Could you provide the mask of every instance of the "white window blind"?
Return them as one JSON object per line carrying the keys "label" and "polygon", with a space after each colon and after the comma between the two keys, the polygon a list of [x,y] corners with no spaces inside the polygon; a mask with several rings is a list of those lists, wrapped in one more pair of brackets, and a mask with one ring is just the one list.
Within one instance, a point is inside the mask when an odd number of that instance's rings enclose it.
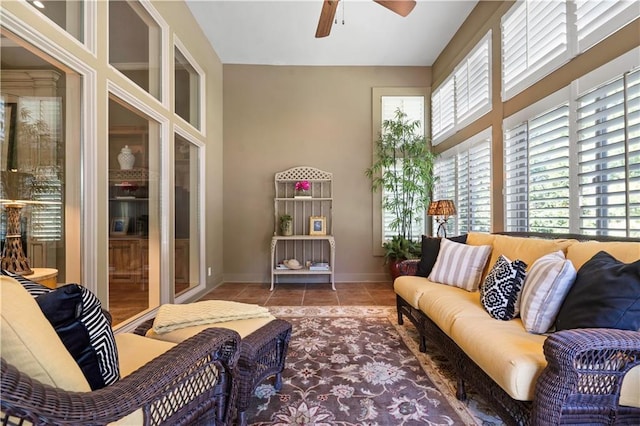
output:
{"label": "white window blind", "polygon": [[640,70],[636,69],[577,98],[578,113],[579,186],[581,211],[580,218],[580,229],[582,233],[593,235],[602,235],[640,237]]}
{"label": "white window blind", "polygon": [[517,2],[503,17],[501,22],[502,48],[502,65],[503,99],[508,99],[516,93],[529,86],[555,69],[568,58],[567,7],[565,1],[549,1],[528,0]]}
{"label": "white window blind", "polygon": [[[424,119],[425,115],[424,106],[424,96],[382,96],[382,121],[394,119],[397,108],[406,113],[408,121],[420,121],[421,125],[417,130],[417,134],[424,136]],[[391,223],[396,215],[386,209],[383,213],[383,230],[382,234],[384,242],[392,239],[391,238],[400,232],[391,228]],[[424,232],[424,220],[412,223],[411,235],[416,236],[421,236]],[[394,195],[387,192],[383,188],[382,197],[388,197]],[[402,158],[397,160],[396,168],[402,168]],[[423,213],[419,219],[424,219],[424,213]]]}
{"label": "white window blind", "polygon": [[[432,200],[443,200],[448,199],[456,201],[456,155],[445,156],[444,154],[437,158],[434,164],[434,175],[437,179],[434,185]],[[457,223],[457,215],[448,219],[446,229],[447,235],[456,235]],[[436,218],[432,218],[432,226],[435,232],[439,225],[436,221]]]}
{"label": "white window blind", "polygon": [[528,232],[528,167],[527,124],[523,123],[505,132],[504,145],[505,143],[505,189],[506,229],[513,232]]}
{"label": "white window blind", "polygon": [[[474,143],[463,149],[454,148],[455,151],[445,152],[437,160],[434,166],[434,175],[438,177],[434,190],[433,200],[450,199],[454,201],[457,212],[456,217],[449,218],[447,225],[447,235],[458,235],[472,231],[485,232],[491,232],[491,140],[487,138]],[[438,227],[433,217],[434,229]]]}
{"label": "white window blind", "polygon": [[505,203],[507,218],[507,231],[528,231],[550,233],[569,233],[569,227],[569,105],[564,104],[532,119],[505,132]]}
{"label": "white window blind", "polygon": [[455,111],[454,104],[455,104],[454,93],[455,87],[453,75],[434,91],[431,98],[432,118],[432,135],[433,143],[436,144],[438,139],[454,128],[455,120]]}
{"label": "white window blind", "polygon": [[461,63],[454,72],[455,86],[455,110],[456,122],[458,123],[470,117],[474,117],[476,113],[481,113],[489,110],[491,101],[490,82],[490,43],[491,31]]}
{"label": "white window blind", "polygon": [[578,51],[583,52],[589,48],[640,16],[640,3],[636,0],[576,0],[576,26],[578,46]]}

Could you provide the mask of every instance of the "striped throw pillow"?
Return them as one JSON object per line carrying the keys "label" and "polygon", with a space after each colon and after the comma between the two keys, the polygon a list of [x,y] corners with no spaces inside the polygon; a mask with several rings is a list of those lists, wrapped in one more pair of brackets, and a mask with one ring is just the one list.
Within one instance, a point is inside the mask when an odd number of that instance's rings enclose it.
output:
{"label": "striped throw pillow", "polygon": [[561,250],[546,255],[536,260],[527,273],[524,283],[521,298],[520,315],[524,326],[527,331],[537,334],[544,334],[550,329],[554,322],[564,300],[576,278],[576,271],[571,261],[567,260]]}
{"label": "striped throw pillow", "polygon": [[428,278],[430,281],[450,285],[464,289],[468,291],[477,291],[479,286],[484,268],[492,248],[490,245],[474,246],[453,242],[443,238],[436,262]]}

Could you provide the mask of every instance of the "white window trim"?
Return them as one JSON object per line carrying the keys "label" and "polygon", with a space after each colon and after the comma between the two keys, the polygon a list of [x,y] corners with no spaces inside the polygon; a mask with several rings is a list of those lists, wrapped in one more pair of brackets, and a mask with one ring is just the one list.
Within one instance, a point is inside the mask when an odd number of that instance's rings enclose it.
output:
{"label": "white window trim", "polygon": [[[431,123],[429,115],[428,101],[430,98],[430,89],[425,87],[406,87],[402,88],[394,87],[384,87],[378,88],[374,87],[372,90],[372,161],[375,161],[375,144],[379,136],[382,126],[382,97],[387,96],[423,96],[425,101],[425,116],[423,121],[425,135],[431,134]],[[382,231],[383,227],[382,202],[382,191],[378,191],[372,192],[372,252],[374,256],[384,256],[385,252],[382,246]],[[369,189],[372,182],[368,181]]]}
{"label": "white window trim", "polygon": [[[195,130],[203,136],[206,136],[206,91],[206,86],[205,73],[193,56],[176,34],[174,36],[174,45],[187,60],[199,76],[200,82],[199,92],[201,93],[198,100],[199,107],[199,117],[200,129],[199,129],[175,113],[176,118]],[[171,110],[175,112],[174,106]],[[173,61],[175,65],[175,57]]]}
{"label": "white window trim", "polygon": [[[185,303],[192,299],[193,295],[203,290],[206,286],[206,238],[201,237],[206,234],[206,211],[205,207],[206,193],[206,176],[205,172],[206,166],[206,145],[189,133],[189,131],[178,125],[173,125],[173,133],[181,136],[197,147],[199,154],[198,172],[199,184],[197,195],[199,197],[198,208],[198,213],[200,229],[200,234],[192,237],[198,239],[199,257],[199,270],[198,283],[195,287],[191,288],[175,297],[174,303]],[[175,169],[172,163],[169,179],[169,184],[171,188],[175,187],[174,177],[175,175]],[[175,206],[175,199],[170,200],[171,206]],[[172,230],[171,239],[175,241],[175,234]],[[173,141],[171,151],[175,146],[175,141]],[[170,215],[175,219],[175,211]],[[172,159],[175,158],[175,152],[173,152]],[[175,256],[169,257],[174,258]]]}

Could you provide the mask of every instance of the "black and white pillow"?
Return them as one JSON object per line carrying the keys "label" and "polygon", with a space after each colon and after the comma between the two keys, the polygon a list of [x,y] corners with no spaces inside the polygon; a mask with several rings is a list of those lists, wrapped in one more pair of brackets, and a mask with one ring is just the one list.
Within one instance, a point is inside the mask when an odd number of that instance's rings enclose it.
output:
{"label": "black and white pillow", "polygon": [[10,276],[22,284],[27,291],[33,296],[45,315],[56,331],[65,346],[78,364],[92,389],[96,390],[116,382],[120,378],[118,358],[114,335],[108,320],[102,311],[100,302],[94,294],[83,286],[76,284],[69,284],[53,290],[17,274],[2,270],[2,275]]}
{"label": "black and white pillow", "polygon": [[515,318],[519,312],[519,298],[525,277],[526,263],[520,260],[511,261],[503,255],[500,255],[498,259],[485,279],[484,283],[480,289],[481,299],[481,303],[486,311],[494,318],[501,320],[510,320]]}

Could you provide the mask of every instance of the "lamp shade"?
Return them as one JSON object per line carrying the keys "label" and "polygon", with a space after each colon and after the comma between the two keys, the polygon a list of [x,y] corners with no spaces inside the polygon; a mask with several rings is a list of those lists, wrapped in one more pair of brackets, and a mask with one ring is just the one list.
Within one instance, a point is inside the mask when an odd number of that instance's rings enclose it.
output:
{"label": "lamp shade", "polygon": [[12,202],[17,201],[31,201],[32,197],[33,178],[32,174],[14,171],[2,171],[0,174],[0,201],[4,202],[8,201]]}
{"label": "lamp shade", "polygon": [[456,211],[454,203],[452,200],[437,200],[439,201],[434,201],[430,203],[427,214],[430,216],[443,216],[447,217],[455,215]]}

